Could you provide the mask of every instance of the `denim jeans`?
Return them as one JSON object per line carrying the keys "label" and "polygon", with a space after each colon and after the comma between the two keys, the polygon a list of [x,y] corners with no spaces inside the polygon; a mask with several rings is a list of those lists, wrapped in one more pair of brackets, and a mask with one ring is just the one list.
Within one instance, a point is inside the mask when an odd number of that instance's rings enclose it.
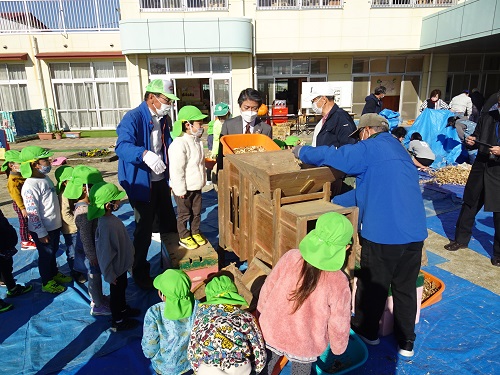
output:
{"label": "denim jeans", "polygon": [[75,270],[74,269],[75,255],[75,248],[77,240],[77,232],[70,234],[63,234],[64,242],[66,249],[65,251],[67,259],[68,264],[71,271]]}
{"label": "denim jeans", "polygon": [[44,285],[50,281],[58,272],[56,260],[56,256],[59,246],[60,228],[48,232],[49,239],[49,243],[42,243],[39,238],[36,232],[30,232],[31,235],[36,245],[39,256],[38,263],[39,272],[42,280],[42,284]]}

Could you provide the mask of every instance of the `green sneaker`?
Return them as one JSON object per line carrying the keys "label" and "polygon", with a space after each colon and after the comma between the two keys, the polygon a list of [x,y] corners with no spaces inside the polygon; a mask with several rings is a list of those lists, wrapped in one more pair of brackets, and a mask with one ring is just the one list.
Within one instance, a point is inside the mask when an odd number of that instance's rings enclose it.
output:
{"label": "green sneaker", "polygon": [[12,304],[8,303],[1,299],[0,300],[0,313],[2,313],[13,309],[15,307]]}
{"label": "green sneaker", "polygon": [[195,240],[190,236],[188,237],[179,239],[179,245],[189,250],[193,250],[199,247],[199,246]]}
{"label": "green sneaker", "polygon": [[72,282],[73,279],[69,276],[67,276],[63,274],[60,272],[58,272],[53,278],[54,281],[59,284],[68,283]]}
{"label": "green sneaker", "polygon": [[42,285],[42,291],[45,292],[49,293],[58,294],[64,292],[66,289],[67,288],[63,286],[58,284],[56,281],[52,280],[49,281],[49,282],[44,285]]}
{"label": "green sneaker", "polygon": [[202,234],[196,234],[192,236],[192,237],[199,246],[205,245],[207,242],[207,241]]}

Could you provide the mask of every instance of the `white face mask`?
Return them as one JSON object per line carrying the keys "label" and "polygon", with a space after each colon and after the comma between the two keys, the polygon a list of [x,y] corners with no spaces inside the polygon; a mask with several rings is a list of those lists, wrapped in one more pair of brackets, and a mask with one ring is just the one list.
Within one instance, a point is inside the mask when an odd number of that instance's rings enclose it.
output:
{"label": "white face mask", "polygon": [[158,98],[155,95],[155,99],[160,103],[160,108],[158,108],[153,104],[154,107],[158,116],[161,117],[163,117],[169,113],[171,109],[171,105],[165,104],[160,102]]}
{"label": "white face mask", "polygon": [[255,119],[257,116],[257,111],[244,111],[240,113],[243,119],[246,123],[250,123],[255,120]]}
{"label": "white face mask", "polygon": [[318,107],[317,104],[318,101],[322,99],[320,99],[318,100],[317,101],[312,103],[312,108],[313,112],[319,115],[323,114],[322,113],[322,111],[323,105],[322,107]]}
{"label": "white face mask", "polygon": [[204,129],[201,127],[196,130],[193,125],[188,122],[190,129],[191,135],[192,135],[199,138],[203,135]]}

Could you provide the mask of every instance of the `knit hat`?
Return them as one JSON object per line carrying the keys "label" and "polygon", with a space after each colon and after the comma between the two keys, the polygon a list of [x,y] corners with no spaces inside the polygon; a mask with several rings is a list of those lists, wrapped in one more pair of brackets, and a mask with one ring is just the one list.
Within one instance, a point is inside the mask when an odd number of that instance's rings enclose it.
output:
{"label": "knit hat", "polygon": [[214,109],[214,115],[217,116],[225,116],[229,111],[229,105],[223,102],[221,102],[217,104]]}
{"label": "knit hat", "polygon": [[3,171],[7,170],[9,161],[10,162],[17,163],[21,163],[20,156],[20,152],[16,150],[9,150],[5,151],[5,160],[0,169],[2,171]]}
{"label": "knit hat", "polygon": [[179,100],[179,98],[173,94],[173,84],[171,80],[167,80],[155,79],[150,82],[146,87],[146,92],[149,92],[158,94],[162,94],[171,100]]}
{"label": "knit hat", "polygon": [[368,113],[361,116],[358,125],[357,130],[350,134],[349,137],[355,138],[359,137],[359,133],[363,128],[370,127],[379,127],[379,126],[387,128],[389,131],[389,124],[386,118],[382,116],[375,113]]}
{"label": "knit hat", "polygon": [[205,288],[206,298],[206,304],[217,304],[240,305],[244,305],[248,306],[248,304],[244,298],[238,294],[237,288],[231,279],[227,275],[223,275],[219,277],[215,277],[207,284]]}
{"label": "knit hat", "polygon": [[59,192],[61,188],[61,186],[63,182],[71,179],[74,168],[67,165],[65,165],[56,169],[54,173],[57,183],[57,187]]}
{"label": "knit hat", "polygon": [[320,216],[317,221],[315,228],[306,235],[299,244],[299,249],[302,256],[306,262],[321,270],[328,271],[335,271],[340,269],[344,263],[346,254],[346,247],[351,241],[353,234],[353,227],[350,221],[344,215],[334,212],[330,212]]}
{"label": "knit hat", "polygon": [[101,183],[94,184],[90,190],[89,196],[90,204],[88,207],[88,212],[87,217],[89,221],[103,216],[106,212],[105,207],[106,204],[112,201],[119,200],[125,196],[125,192],[118,189],[118,187],[112,183],[100,182]]}
{"label": "knit hat", "polygon": [[182,131],[182,123],[186,121],[198,121],[203,119],[207,117],[207,115],[204,115],[197,107],[188,105],[181,108],[178,114],[178,118],[174,123],[172,132],[170,133],[172,138],[175,138],[181,135]]}
{"label": "knit hat", "polygon": [[93,185],[104,181],[101,173],[98,169],[91,167],[83,165],[77,165],[74,169],[71,177],[68,182],[64,192],[63,196],[69,199],[78,199],[82,194],[82,187],[87,184],[88,185]]}
{"label": "knit hat", "polygon": [[32,176],[31,162],[34,162],[40,159],[48,158],[52,156],[54,152],[50,152],[38,146],[28,146],[23,148],[20,154],[20,161],[21,165],[20,170],[21,173],[24,178],[28,178]]}
{"label": "knit hat", "polygon": [[165,297],[164,317],[170,320],[177,320],[186,318],[192,315],[194,302],[194,294],[190,291],[191,285],[191,281],[188,275],[184,271],[176,269],[167,269],[166,271],[156,277],[153,282],[154,287],[160,291]]}

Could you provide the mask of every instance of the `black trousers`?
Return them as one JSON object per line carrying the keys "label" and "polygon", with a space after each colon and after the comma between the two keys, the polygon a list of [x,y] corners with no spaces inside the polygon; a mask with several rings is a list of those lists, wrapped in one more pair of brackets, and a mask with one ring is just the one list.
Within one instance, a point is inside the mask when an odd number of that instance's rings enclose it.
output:
{"label": "black trousers", "polygon": [[131,205],[134,209],[134,213],[136,226],[134,232],[134,244],[135,252],[133,270],[133,275],[134,279],[147,279],[150,277],[149,273],[150,265],[147,261],[147,256],[151,241],[152,232],[159,232],[162,239],[162,241],[167,233],[176,232],[176,219],[171,198],[170,188],[165,180],[152,182],[150,202],[130,201]]}
{"label": "black trousers", "polygon": [[[200,233],[200,229],[202,204],[202,194],[200,189],[196,191],[187,191],[184,199],[177,196],[174,196],[177,206],[177,228],[180,238],[185,238]],[[189,222],[190,229],[188,229],[188,224]]]}
{"label": "black trousers", "polygon": [[6,288],[9,290],[13,289],[16,285],[13,275],[13,258],[10,256],[4,256],[0,255],[0,276],[1,280],[5,283]]}
{"label": "black trousers", "polygon": [[123,319],[123,311],[126,310],[126,289],[128,284],[127,277],[127,272],[126,272],[116,278],[116,284],[110,283],[110,309],[112,314],[112,318],[115,323]]}
{"label": "black trousers", "polygon": [[[475,221],[475,217],[484,205],[484,189],[478,199],[472,203],[463,203],[456,225],[455,237],[455,241],[464,244],[468,244],[472,235],[472,231]],[[494,232],[493,253],[493,257],[500,257],[500,212],[493,212]]]}
{"label": "black trousers", "polygon": [[361,263],[361,268],[358,275],[355,308],[355,315],[352,319],[353,330],[370,339],[378,338],[379,321],[383,313],[388,295],[389,286],[391,286],[394,305],[394,331],[397,342],[414,341],[416,337],[414,330],[417,307],[416,282],[420,268],[423,245],[423,241],[400,245],[387,245],[375,243],[362,238]]}

